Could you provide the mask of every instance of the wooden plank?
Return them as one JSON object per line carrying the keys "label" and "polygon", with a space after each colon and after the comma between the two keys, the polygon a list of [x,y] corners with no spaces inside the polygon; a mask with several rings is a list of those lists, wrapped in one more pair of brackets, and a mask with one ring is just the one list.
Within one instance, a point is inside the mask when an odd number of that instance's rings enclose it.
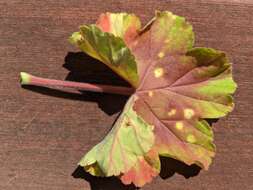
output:
{"label": "wooden plank", "polygon": [[[126,99],[119,96],[90,94],[76,95],[38,88],[30,90],[20,88],[18,81],[18,75],[20,71],[25,71],[41,76],[53,78],[88,81],[92,80],[109,82],[118,81],[116,76],[111,75],[108,70],[97,62],[81,54],[67,42],[68,35],[77,30],[82,23],[93,23],[99,14],[106,11],[120,12],[124,11],[137,13],[144,23],[153,16],[155,10],[170,10],[177,14],[184,16],[193,24],[196,35],[196,46],[207,46],[226,51],[234,64],[234,70],[235,80],[239,83],[239,88],[235,96],[236,107],[233,113],[214,124],[215,140],[217,147],[217,155],[209,171],[201,171],[197,176],[186,179],[181,174],[197,175],[196,170],[170,160],[167,164],[167,171],[163,171],[165,176],[171,176],[176,169],[176,174],[165,180],[158,177],[150,184],[146,185],[143,189],[147,190],[156,189],[164,190],[171,189],[181,190],[200,189],[246,189],[253,189],[253,163],[252,159],[253,133],[252,126],[253,104],[253,86],[252,82],[253,70],[253,1],[228,0],[224,1],[212,0],[193,1],[183,0],[160,1],[152,0],[147,1],[121,0],[117,1],[107,0],[88,0],[84,1],[76,0],[46,0],[42,1],[30,0],[1,0],[0,5],[0,130],[0,189],[38,190],[93,189],[91,190],[134,189],[121,185],[117,179],[99,179],[83,174],[78,170],[74,171],[81,156],[102,139],[108,131]],[[77,179],[72,176],[73,171],[75,177],[82,177],[87,180]]]}

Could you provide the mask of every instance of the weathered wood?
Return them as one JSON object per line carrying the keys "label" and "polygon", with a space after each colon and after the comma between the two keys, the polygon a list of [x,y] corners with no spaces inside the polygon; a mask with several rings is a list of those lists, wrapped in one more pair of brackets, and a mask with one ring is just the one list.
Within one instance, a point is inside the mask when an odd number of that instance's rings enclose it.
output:
{"label": "weathered wood", "polygon": [[[186,179],[178,173],[164,181],[159,176],[150,184],[146,185],[143,189],[147,190],[156,189],[164,190],[171,189],[182,190],[199,189],[217,189],[222,190],[253,189],[253,130],[252,125],[253,105],[253,64],[253,2],[249,0],[205,0],[201,1],[177,0],[168,1],[162,0],[116,0],[88,0],[84,1],[76,0],[42,0],[1,0],[0,5],[0,128],[0,189],[17,190],[40,190],[91,189],[96,190],[103,189],[107,190],[124,189],[116,179],[105,179],[99,180],[83,174],[78,171],[74,172],[77,163],[83,154],[103,138],[110,128],[117,114],[113,114],[121,109],[126,99],[119,96],[90,94],[76,95],[38,88],[31,90],[21,88],[18,81],[20,71],[25,71],[40,76],[61,79],[79,80],[88,81],[92,80],[101,81],[101,76],[106,83],[119,82],[116,77],[111,75],[105,67],[80,53],[68,53],[79,51],[68,43],[67,38],[73,32],[83,23],[93,23],[99,14],[106,11],[117,12],[121,11],[134,12],[145,22],[153,16],[155,9],[162,10],[169,10],[186,17],[193,24],[196,35],[196,46],[207,46],[226,51],[234,64],[234,75],[239,87],[235,97],[236,106],[233,113],[214,124],[215,140],[217,147],[217,155],[209,171],[201,171],[197,176]],[[180,174],[184,166],[169,160],[176,168],[170,166],[168,176],[172,175],[174,169]],[[82,177],[87,180],[77,179],[72,176],[73,171],[75,177]],[[185,168],[194,175],[192,168]]]}

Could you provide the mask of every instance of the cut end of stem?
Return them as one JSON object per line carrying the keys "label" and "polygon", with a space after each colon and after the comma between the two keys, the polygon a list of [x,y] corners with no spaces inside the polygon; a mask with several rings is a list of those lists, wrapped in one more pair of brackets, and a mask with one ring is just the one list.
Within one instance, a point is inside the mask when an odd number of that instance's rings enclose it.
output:
{"label": "cut end of stem", "polygon": [[20,81],[21,85],[25,85],[30,84],[31,80],[31,75],[25,72],[20,72]]}

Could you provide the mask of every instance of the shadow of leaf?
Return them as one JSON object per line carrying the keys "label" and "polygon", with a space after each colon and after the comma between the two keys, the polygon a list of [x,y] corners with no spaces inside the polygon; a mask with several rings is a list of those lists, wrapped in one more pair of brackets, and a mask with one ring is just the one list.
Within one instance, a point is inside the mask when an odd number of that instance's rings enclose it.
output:
{"label": "shadow of leaf", "polygon": [[214,118],[216,119],[205,119],[212,128],[212,126],[213,124],[219,121],[219,118]]}
{"label": "shadow of leaf", "polygon": [[176,160],[172,158],[164,157],[160,157],[161,163],[161,169],[160,176],[162,179],[166,179],[171,177],[176,173],[182,175],[186,178],[194,177],[194,176],[198,175],[201,169],[200,167],[195,164],[190,165],[190,166],[180,161]]}
{"label": "shadow of leaf", "polygon": [[108,67],[106,65],[95,59],[82,52],[70,52],[66,55],[65,60],[63,67],[70,71],[67,77],[66,76],[66,80],[82,82],[87,82],[101,84],[106,84],[124,86],[129,86],[129,85],[126,81],[121,78]]}
{"label": "shadow of leaf", "polygon": [[[69,52],[65,58],[65,62],[63,66],[70,71],[65,80],[80,82],[84,82],[102,84],[106,84],[122,86],[128,86],[130,85],[114,73],[106,66],[102,63],[81,52],[75,53]],[[117,95],[115,94],[97,93],[85,91],[80,91],[65,89],[54,89],[47,87],[27,86],[23,86],[23,88],[28,89],[35,92],[51,96],[68,99],[83,101],[89,101],[96,102],[101,110],[102,110],[109,115],[116,113],[122,110],[128,98],[127,96]]]}
{"label": "shadow of leaf", "polygon": [[[102,84],[114,85],[123,86],[129,86],[129,84],[121,78],[110,69],[106,65],[95,59],[82,52],[72,53],[74,52],[69,52],[65,58],[65,64],[62,66],[70,71],[66,78],[66,80],[72,81],[83,82]],[[103,94],[87,92],[82,93],[90,94],[94,98],[91,100],[97,102],[99,106],[103,111],[109,115],[111,115],[122,110],[128,98],[129,97],[119,95],[111,94]]]}
{"label": "shadow of leaf", "polygon": [[120,180],[116,177],[96,177],[91,175],[84,170],[83,167],[79,166],[78,166],[74,172],[72,174],[73,177],[76,178],[80,178],[85,180],[89,182],[90,184],[91,190],[132,190],[139,189],[132,185],[126,185],[122,184]]}

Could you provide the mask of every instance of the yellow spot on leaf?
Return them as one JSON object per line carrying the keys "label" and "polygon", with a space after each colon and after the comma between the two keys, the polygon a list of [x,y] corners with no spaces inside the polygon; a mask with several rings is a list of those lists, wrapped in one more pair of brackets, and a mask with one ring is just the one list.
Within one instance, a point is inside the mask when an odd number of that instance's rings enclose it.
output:
{"label": "yellow spot on leaf", "polygon": [[190,134],[187,136],[187,141],[191,143],[195,143],[196,141],[196,139],[194,135]]}
{"label": "yellow spot on leaf", "polygon": [[192,118],[194,114],[194,110],[190,109],[186,108],[188,109],[184,109],[184,117],[187,119],[191,119]]}
{"label": "yellow spot on leaf", "polygon": [[183,128],[184,127],[182,122],[176,122],[176,127],[178,130],[182,130]]}
{"label": "yellow spot on leaf", "polygon": [[153,91],[149,91],[148,94],[149,97],[153,97]]}
{"label": "yellow spot on leaf", "polygon": [[168,116],[172,116],[176,114],[176,109],[172,109],[168,112]]}
{"label": "yellow spot on leaf", "polygon": [[150,125],[151,130],[153,131],[154,129],[154,125]]}
{"label": "yellow spot on leaf", "polygon": [[164,52],[159,52],[158,56],[159,58],[163,58],[165,56]]}
{"label": "yellow spot on leaf", "polygon": [[154,72],[155,77],[157,78],[161,77],[164,73],[164,72],[163,68],[158,67],[158,68],[155,69]]}

